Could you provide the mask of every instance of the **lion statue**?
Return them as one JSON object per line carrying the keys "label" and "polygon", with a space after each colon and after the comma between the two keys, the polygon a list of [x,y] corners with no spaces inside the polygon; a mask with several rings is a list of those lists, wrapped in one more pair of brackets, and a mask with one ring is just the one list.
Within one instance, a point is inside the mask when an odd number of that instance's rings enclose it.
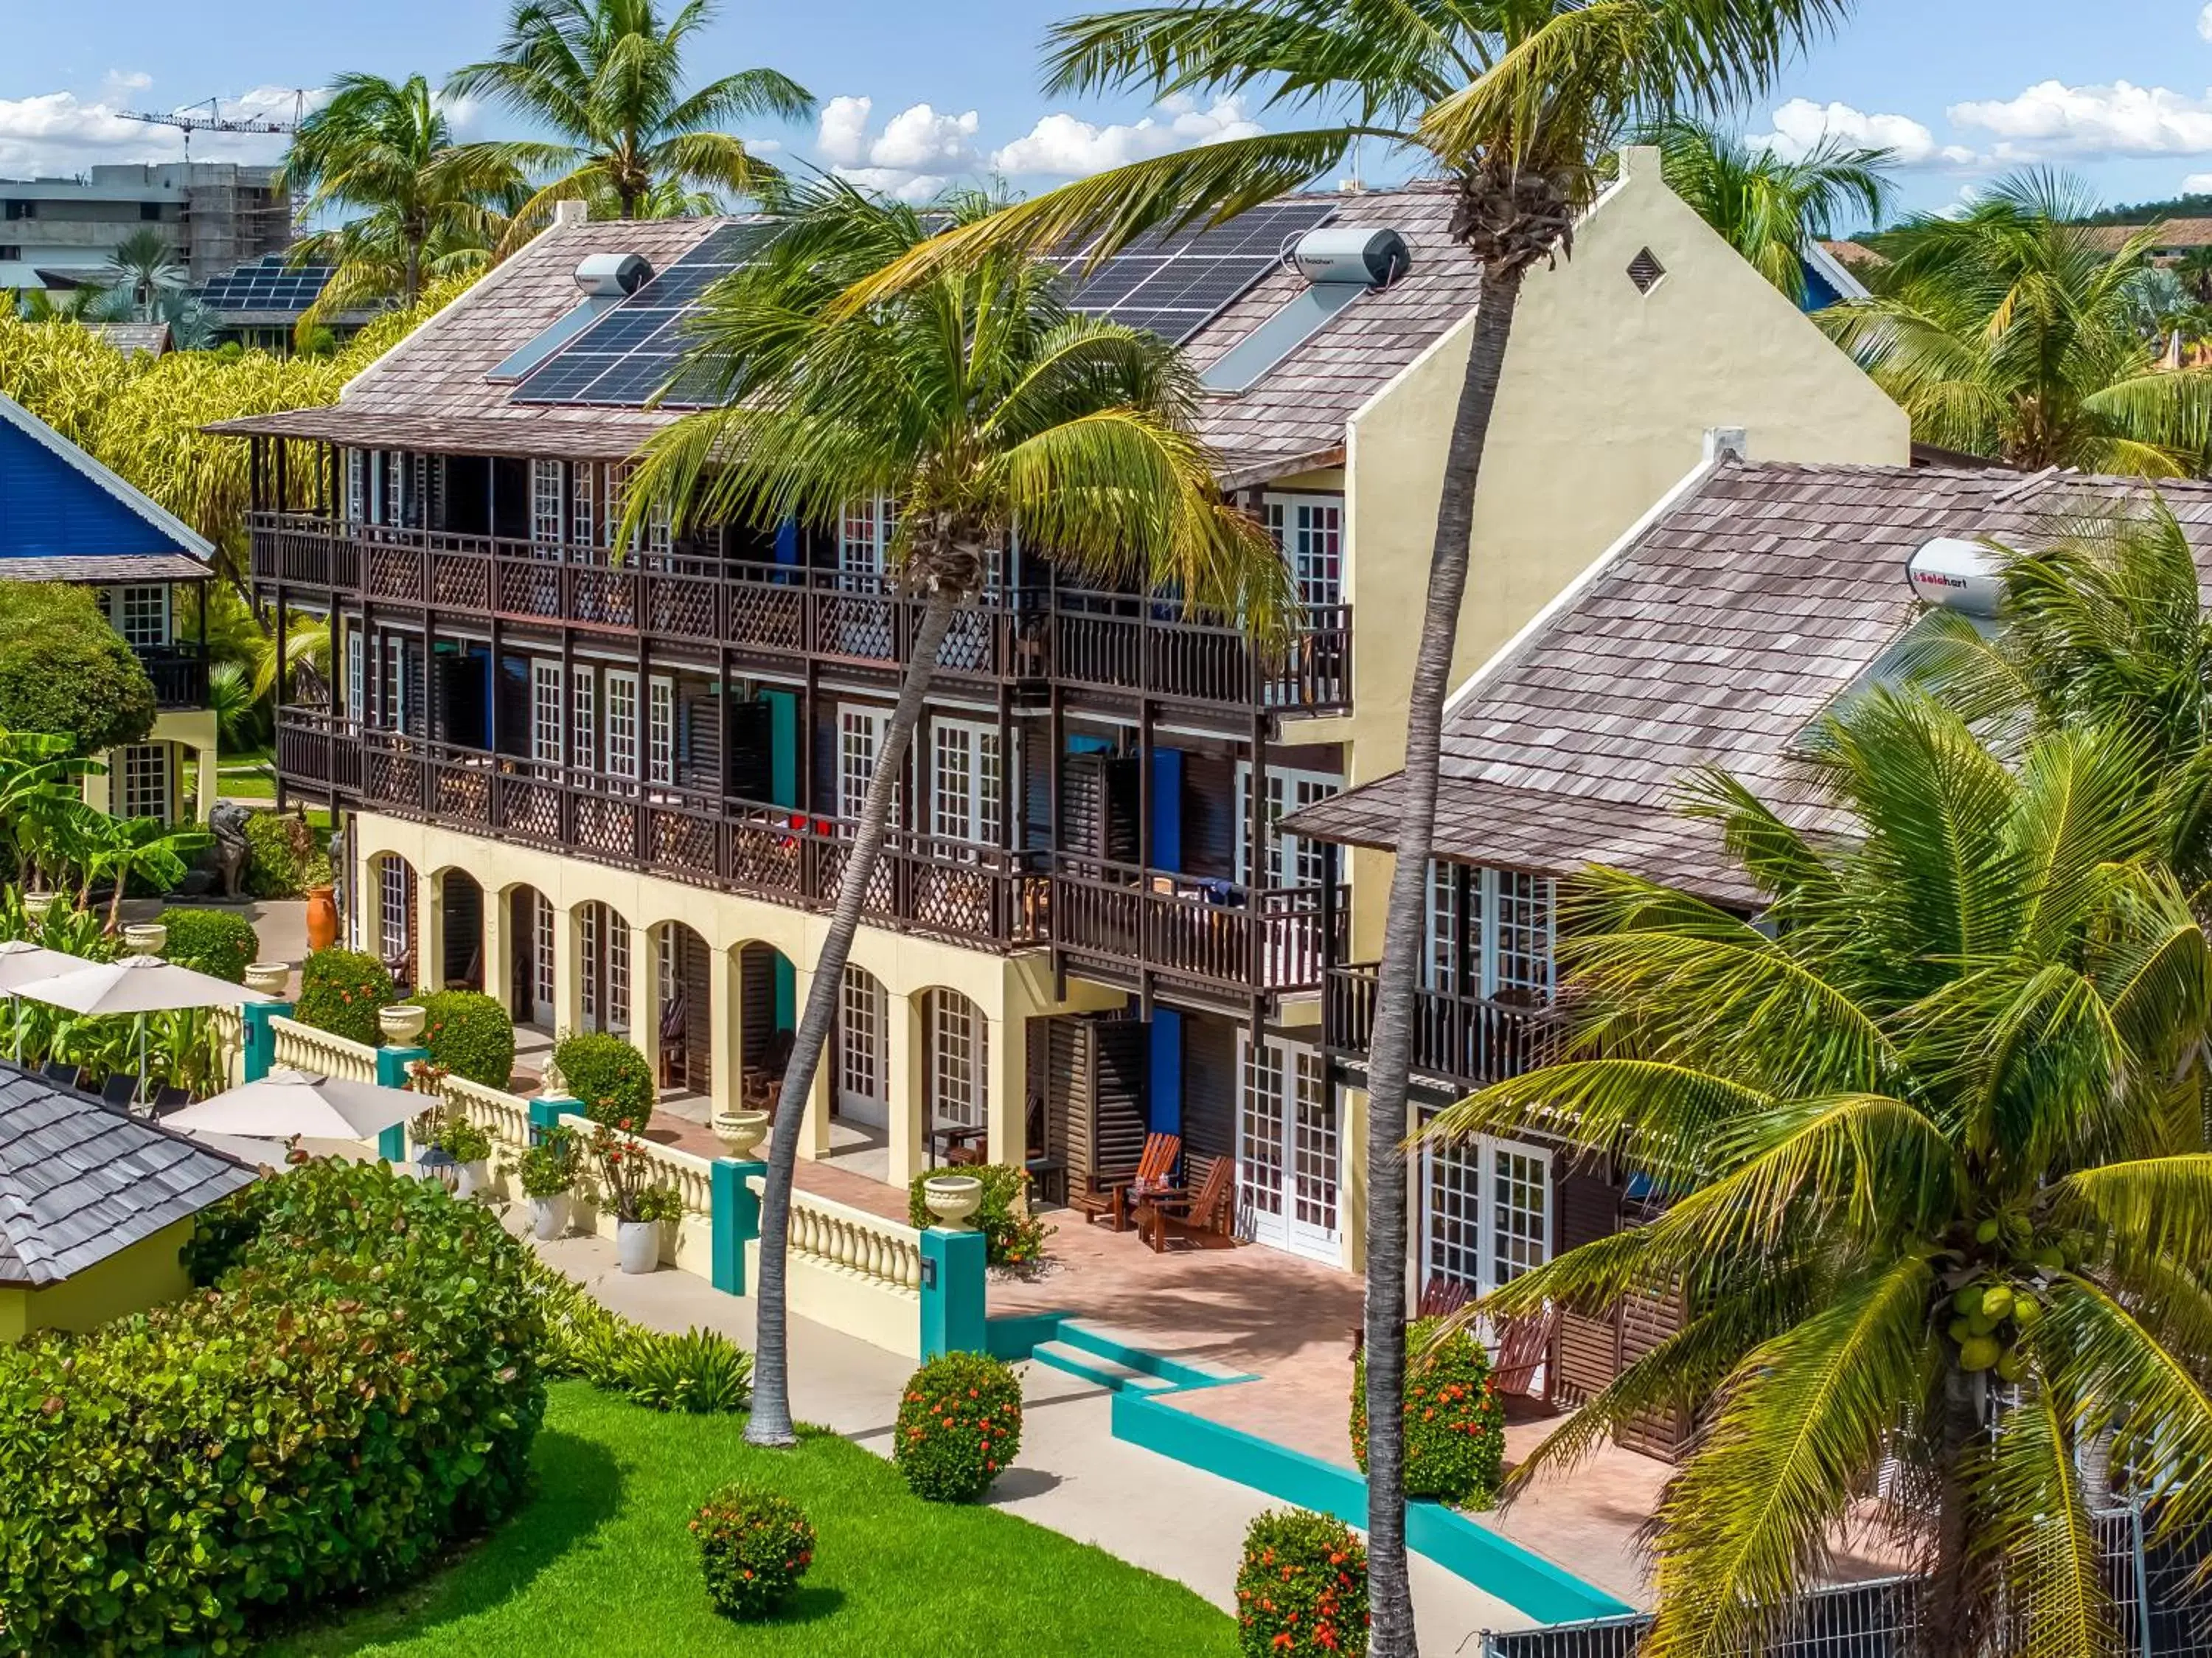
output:
{"label": "lion statue", "polygon": [[246,896],[245,873],[249,855],[246,826],[251,810],[234,801],[218,800],[209,814],[208,827],[214,838],[213,858],[215,876],[220,896],[238,899]]}

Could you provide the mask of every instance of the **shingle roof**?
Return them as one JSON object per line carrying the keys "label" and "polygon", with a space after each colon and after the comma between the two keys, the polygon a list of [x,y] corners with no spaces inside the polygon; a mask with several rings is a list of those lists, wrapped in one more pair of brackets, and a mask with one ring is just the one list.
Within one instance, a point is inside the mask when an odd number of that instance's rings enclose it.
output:
{"label": "shingle roof", "polygon": [[182,1220],[257,1178],[246,1164],[142,1119],[126,1117],[90,1100],[59,1090],[10,1066],[0,1066],[0,1284],[43,1286],[60,1282]]}
{"label": "shingle roof", "polygon": [[208,564],[186,554],[155,552],[140,554],[33,556],[0,558],[0,581],[24,582],[140,582],[207,579],[212,574]]}
{"label": "shingle roof", "polygon": [[[1910,555],[1938,535],[2032,545],[2070,513],[2142,500],[2135,481],[1935,468],[1749,464],[1728,459],[1618,554],[1543,626],[1490,665],[1450,710],[1444,730],[1436,850],[1449,859],[1562,874],[1601,861],[1733,899],[1746,893],[1710,826],[1682,820],[1671,810],[1680,778],[1701,763],[1727,767],[1802,828],[1833,828],[1810,796],[1792,754],[1797,735],[1885,651],[1917,611],[1905,577]],[[1382,779],[1299,814],[1288,823],[1301,833],[1387,848],[1395,840],[1397,778]],[[2212,574],[2212,485],[2168,482],[2160,488]]]}

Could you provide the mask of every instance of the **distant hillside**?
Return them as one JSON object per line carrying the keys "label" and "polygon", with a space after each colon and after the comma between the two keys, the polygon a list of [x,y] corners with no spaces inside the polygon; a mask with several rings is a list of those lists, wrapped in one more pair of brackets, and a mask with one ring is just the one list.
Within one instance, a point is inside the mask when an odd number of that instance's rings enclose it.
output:
{"label": "distant hillside", "polygon": [[2212,193],[2190,193],[2173,198],[2106,208],[2088,216],[2083,222],[2094,225],[2142,224],[2162,219],[2212,217]]}

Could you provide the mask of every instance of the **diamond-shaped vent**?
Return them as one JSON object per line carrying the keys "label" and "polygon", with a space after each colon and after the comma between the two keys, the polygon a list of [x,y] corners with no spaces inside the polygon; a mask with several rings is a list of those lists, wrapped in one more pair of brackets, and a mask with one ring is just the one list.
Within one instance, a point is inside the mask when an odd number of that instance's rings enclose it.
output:
{"label": "diamond-shaped vent", "polygon": [[1648,247],[1639,251],[1629,265],[1627,273],[1640,293],[1648,295],[1666,274],[1664,267]]}

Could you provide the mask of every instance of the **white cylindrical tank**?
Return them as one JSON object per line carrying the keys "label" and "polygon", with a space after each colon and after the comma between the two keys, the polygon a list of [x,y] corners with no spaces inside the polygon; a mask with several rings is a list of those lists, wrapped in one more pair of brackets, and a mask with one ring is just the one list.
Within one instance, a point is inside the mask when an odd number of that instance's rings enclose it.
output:
{"label": "white cylindrical tank", "polygon": [[615,297],[633,294],[653,276],[653,267],[644,257],[635,253],[603,253],[588,255],[578,263],[574,271],[575,284],[586,296]]}
{"label": "white cylindrical tank", "polygon": [[1915,594],[1927,603],[1983,617],[1996,617],[2002,599],[2002,572],[1996,555],[1983,543],[1947,537],[1930,540],[1919,548],[1907,563],[1908,579]]}
{"label": "white cylindrical tank", "polygon": [[1306,233],[1295,244],[1291,260],[1309,283],[1351,283],[1368,287],[1381,287],[1402,277],[1410,265],[1409,249],[1402,236],[1394,229],[1347,226],[1323,228]]}

